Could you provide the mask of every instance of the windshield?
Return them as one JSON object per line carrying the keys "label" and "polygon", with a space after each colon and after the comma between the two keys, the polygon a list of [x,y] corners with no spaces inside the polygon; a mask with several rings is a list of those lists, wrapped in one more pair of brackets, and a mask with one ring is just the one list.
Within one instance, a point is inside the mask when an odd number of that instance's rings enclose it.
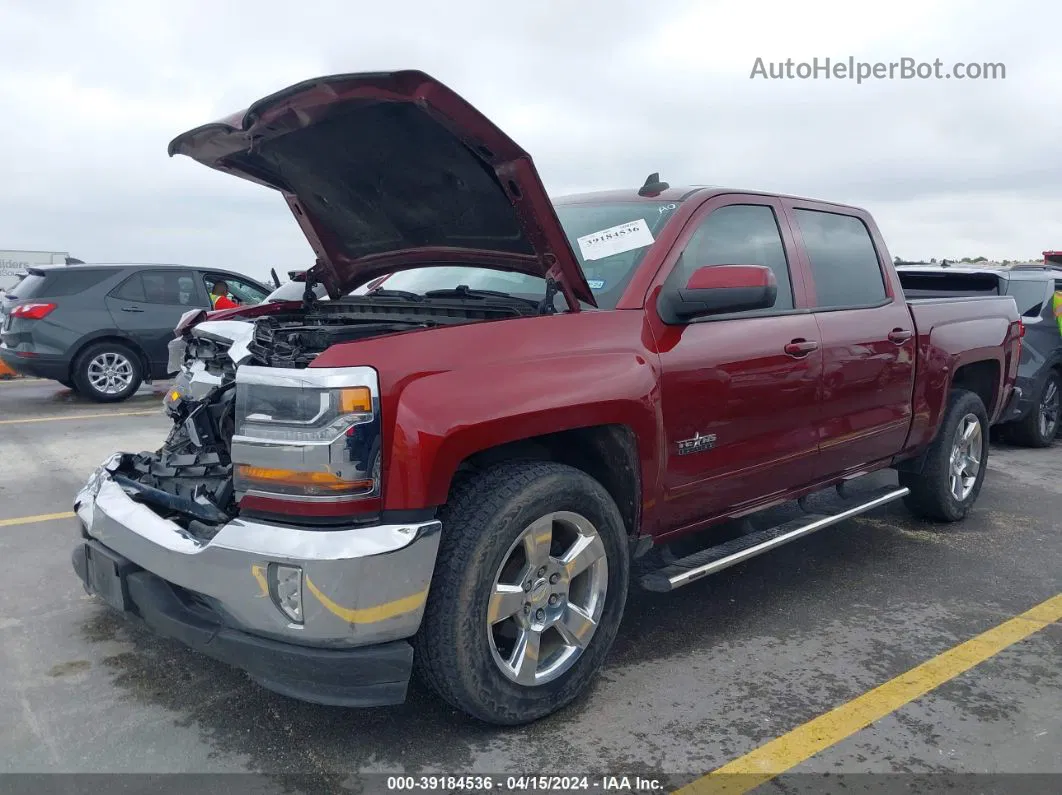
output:
{"label": "windshield", "polygon": [[[296,281],[289,281],[278,287],[266,297],[265,302],[302,301],[305,289],[305,279]],[[318,299],[326,301],[328,297],[327,292],[323,285],[317,284],[314,287],[314,291]]]}
{"label": "windshield", "polygon": [[[651,201],[560,205],[555,208],[565,233],[601,309],[613,309],[652,242],[680,205],[675,202]],[[463,284],[473,290],[489,290],[537,300],[545,295],[545,280],[539,277],[478,267],[458,266],[430,266],[401,271],[386,278],[378,287],[422,294],[428,291],[453,288]],[[360,295],[372,291],[364,286],[353,292]]]}

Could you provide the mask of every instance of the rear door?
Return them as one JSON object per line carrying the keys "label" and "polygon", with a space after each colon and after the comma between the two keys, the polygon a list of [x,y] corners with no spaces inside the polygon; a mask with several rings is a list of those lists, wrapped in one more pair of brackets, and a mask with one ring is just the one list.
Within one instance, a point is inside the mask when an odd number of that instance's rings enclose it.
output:
{"label": "rear door", "polygon": [[675,269],[683,280],[698,267],[728,264],[766,265],[775,273],[779,293],[771,309],[703,318],[684,325],[663,325],[655,308],[659,286],[650,291],[647,308],[661,363],[661,401],[666,442],[665,501],[659,508],[663,532],[689,527],[716,516],[739,512],[746,506],[810,481],[817,449],[817,402],[822,369],[815,316],[808,310],[799,261],[794,259],[793,244],[778,201],[767,196],[729,194],[712,198],[687,223],[656,279],[657,286]]}
{"label": "rear door", "polygon": [[143,348],[151,364],[152,373],[157,376],[165,371],[168,356],[167,345],[174,336],[174,330],[182,315],[190,309],[205,306],[207,301],[200,282],[191,271],[152,269],[139,271],[129,276],[108,295],[106,303],[115,325]]}
{"label": "rear door", "polygon": [[821,341],[823,376],[817,431],[819,447],[817,474],[823,477],[860,470],[864,465],[893,456],[902,449],[911,424],[916,354],[915,326],[905,299],[888,263],[888,253],[870,217],[819,203],[785,200],[784,204],[807,271],[809,296]]}

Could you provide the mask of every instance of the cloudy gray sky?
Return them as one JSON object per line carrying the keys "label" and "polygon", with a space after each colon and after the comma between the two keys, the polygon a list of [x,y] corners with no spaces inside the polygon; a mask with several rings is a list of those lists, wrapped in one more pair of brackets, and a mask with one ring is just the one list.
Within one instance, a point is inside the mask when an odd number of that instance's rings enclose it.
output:
{"label": "cloudy gray sky", "polygon": [[[176,133],[236,110],[286,85],[326,73],[418,68],[435,75],[477,105],[533,155],[551,194],[639,184],[653,170],[674,184],[702,183],[781,191],[864,205],[876,215],[894,256],[1032,258],[1047,248],[1062,248],[1062,69],[1055,39],[1062,13],[1051,0],[987,2],[900,0],[881,5],[825,0],[736,2],[490,2],[406,0],[387,4],[318,0],[80,2],[0,0],[0,109],[0,249],[61,249],[88,261],[159,261],[231,266],[256,275],[309,264],[310,250],[278,194],[202,167],[186,158],[167,159],[165,146]],[[957,62],[1003,63],[1005,80],[750,80],[754,62],[852,57],[865,62],[942,59],[944,72]]]}

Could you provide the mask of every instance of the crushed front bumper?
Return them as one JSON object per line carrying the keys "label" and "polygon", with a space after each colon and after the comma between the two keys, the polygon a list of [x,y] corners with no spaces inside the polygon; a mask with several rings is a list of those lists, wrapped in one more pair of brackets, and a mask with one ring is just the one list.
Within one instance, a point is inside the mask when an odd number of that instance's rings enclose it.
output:
{"label": "crushed front bumper", "polygon": [[[419,627],[438,548],[440,522],[320,530],[234,519],[208,541],[200,540],[130,497],[111,477],[121,459],[116,455],[96,471],[74,501],[83,540],[73,553],[74,568],[87,588],[115,608],[140,619],[152,629],[244,670],[265,687],[306,701],[359,707],[404,701],[413,658],[409,639]],[[302,570],[302,623],[295,623],[276,605],[268,583],[270,564],[297,566]]]}

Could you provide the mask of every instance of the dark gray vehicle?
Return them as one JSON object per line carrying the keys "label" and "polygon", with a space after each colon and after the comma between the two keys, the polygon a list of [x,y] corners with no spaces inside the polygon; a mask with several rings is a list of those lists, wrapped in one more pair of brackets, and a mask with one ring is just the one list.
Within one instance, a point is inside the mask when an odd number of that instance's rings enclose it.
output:
{"label": "dark gray vehicle", "polygon": [[210,309],[208,294],[215,281],[224,281],[237,302],[250,305],[261,302],[270,292],[270,288],[248,277],[228,271],[165,265],[130,264],[35,267],[0,299],[0,360],[21,374],[55,380],[97,402],[123,401],[135,393],[142,382],[167,377],[167,346],[182,315],[193,308]]}
{"label": "dark gray vehicle", "polygon": [[1053,314],[1053,293],[1062,289],[1062,270],[1048,265],[1023,266],[1012,268],[979,268],[975,266],[939,266],[921,265],[897,267],[904,292],[908,298],[925,298],[953,296],[1008,295],[1014,298],[1025,328],[1015,391],[1021,395],[1011,402],[1011,409],[997,422],[1004,438],[1017,444],[1033,447],[1047,447],[1056,438],[1060,429],[1060,399],[1062,395],[1062,335]]}

